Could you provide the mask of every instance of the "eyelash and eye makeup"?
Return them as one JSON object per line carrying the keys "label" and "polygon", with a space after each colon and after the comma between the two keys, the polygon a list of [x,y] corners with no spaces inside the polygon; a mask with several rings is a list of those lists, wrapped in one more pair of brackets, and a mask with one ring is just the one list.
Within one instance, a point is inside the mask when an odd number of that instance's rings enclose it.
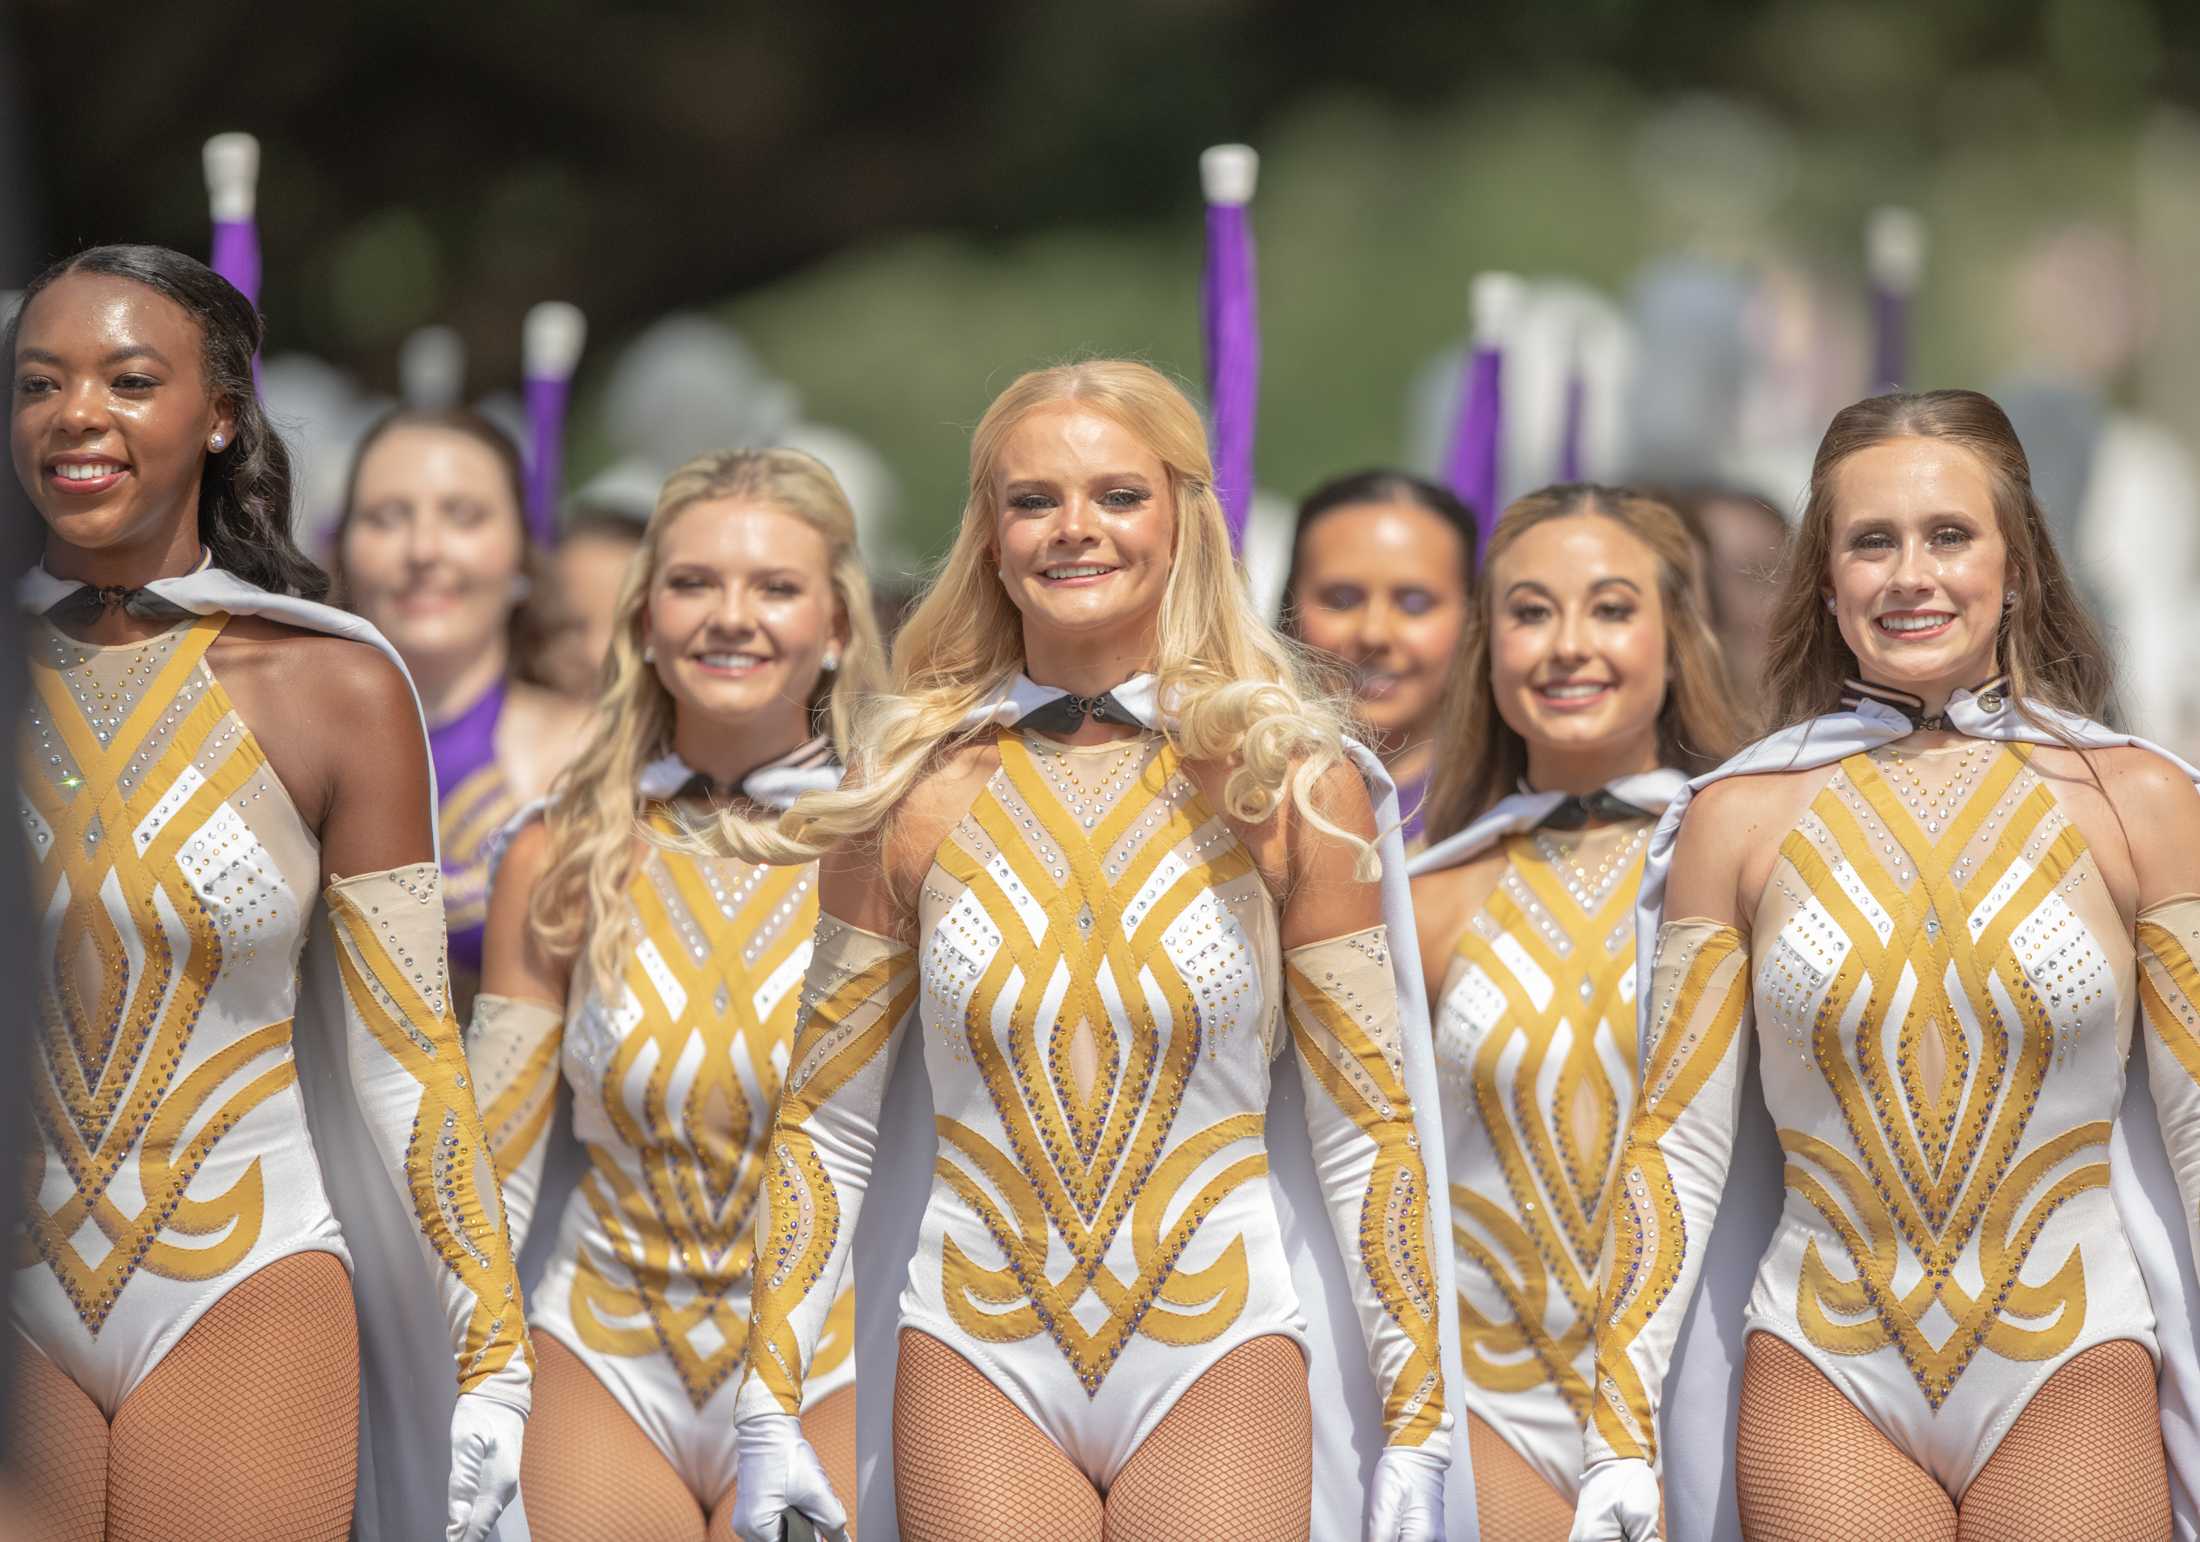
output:
{"label": "eyelash and eye makeup", "polygon": [[[1150,500],[1151,494],[1142,488],[1122,487],[1104,493],[1095,501],[1119,511],[1135,508]],[[1059,500],[1047,493],[1028,492],[1016,495],[1009,500],[1009,507],[1016,511],[1033,512],[1057,506]]]}

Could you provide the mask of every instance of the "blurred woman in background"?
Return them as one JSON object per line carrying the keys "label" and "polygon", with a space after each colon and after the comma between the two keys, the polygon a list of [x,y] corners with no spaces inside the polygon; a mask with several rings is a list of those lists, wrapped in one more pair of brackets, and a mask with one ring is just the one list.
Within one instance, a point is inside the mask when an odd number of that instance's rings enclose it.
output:
{"label": "blurred woman in background", "polygon": [[530,676],[548,688],[578,700],[593,703],[604,686],[604,669],[609,657],[630,562],[644,539],[644,524],[622,512],[580,510],[564,521],[555,550],[542,563],[543,579],[526,608]]}
{"label": "blurred woman in background", "polygon": [[[757,1206],[818,909],[814,864],[769,867],[652,844],[643,827],[670,838],[684,821],[770,819],[803,791],[836,786],[854,702],[883,682],[883,657],[850,507],[829,470],[797,450],[704,455],[668,479],[617,601],[610,674],[587,742],[546,803],[526,815],[497,871],[469,1054],[486,1101],[514,1239],[544,1207],[559,1233],[545,1273],[527,1286],[541,1372],[523,1488],[536,1542],[693,1542],[727,1537],[735,1469],[732,1401],[746,1363]],[[837,1297],[801,1423],[842,1503],[855,1504],[853,1290]],[[562,1066],[587,1174],[545,1193],[569,1164],[545,1161]]]}
{"label": "blurred woman in background", "polygon": [[1434,725],[1447,671],[1466,620],[1476,563],[1474,515],[1451,491],[1403,472],[1375,470],[1341,476],[1312,491],[1300,507],[1280,629],[1338,659],[1350,670],[1355,711],[1399,791],[1409,849],[1419,844],[1426,788],[1438,750]]}
{"label": "blurred woman in background", "polygon": [[398,409],[369,429],[356,451],[335,554],[339,596],[394,644],[416,683],[427,718],[438,792],[452,975],[462,1013],[477,989],[488,897],[487,844],[523,804],[541,797],[579,743],[588,708],[515,678],[515,618],[531,589],[520,455],[505,432],[474,411]]}
{"label": "blurred woman in background", "polygon": [[1508,507],[1493,532],[1436,731],[1444,750],[1428,805],[1430,845],[1411,865],[1421,961],[1432,1004],[1449,1171],[1467,1426],[1483,1537],[1511,1542],[1565,1542],[1572,1524],[1588,1410],[1594,1294],[1619,1132],[1636,1097],[1633,912],[1651,826],[1689,774],[1725,757],[1736,739],[1719,657],[1692,578],[1693,541],[1670,506],[1631,489],[1572,484],[1534,492]]}

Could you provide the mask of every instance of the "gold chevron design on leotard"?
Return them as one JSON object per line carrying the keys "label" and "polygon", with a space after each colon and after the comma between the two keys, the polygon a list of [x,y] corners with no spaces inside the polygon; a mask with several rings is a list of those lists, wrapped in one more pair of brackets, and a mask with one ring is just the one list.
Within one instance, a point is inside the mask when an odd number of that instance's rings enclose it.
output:
{"label": "gold chevron design on leotard", "polygon": [[[1002,934],[957,1026],[1009,1141],[1004,1152],[971,1127],[941,1115],[938,1175],[981,1219],[1008,1259],[1001,1268],[981,1268],[949,1237],[941,1265],[949,1309],[959,1327],[981,1342],[1017,1342],[1045,1332],[1055,1342],[1088,1392],[1096,1392],[1134,1332],[1174,1346],[1207,1342],[1234,1322],[1249,1293],[1244,1240],[1233,1238],[1205,1268],[1185,1271],[1178,1262],[1203,1221],[1235,1189],[1267,1172],[1263,1113],[1238,1114],[1189,1132],[1175,1129],[1187,1081],[1207,1042],[1212,994],[1257,987],[1224,964],[1186,979],[1161,941],[1188,906],[1222,885],[1259,877],[1244,847],[1207,807],[1164,738],[1132,742],[1092,789],[1080,784],[1060,753],[1034,749],[1016,731],[998,734],[1001,768],[936,856],[939,870],[969,890]],[[1105,1254],[1128,1225],[1137,1273],[1120,1279]],[[1105,1310],[1090,1330],[1074,1312],[1090,1294]],[[1181,1190],[1205,1168],[1205,1184],[1185,1203]],[[1057,1239],[1065,1262],[1049,1266]]]}
{"label": "gold chevron design on leotard", "polygon": [[[209,907],[191,880],[220,885],[224,869],[207,876],[232,841],[254,838],[242,824],[226,837],[211,828],[267,762],[203,659],[228,617],[216,613],[149,643],[117,682],[102,684],[91,660],[67,672],[38,661],[20,779],[33,852],[33,914],[59,918],[53,951],[41,964],[39,1068],[30,1089],[34,1116],[68,1173],[74,1191],[50,1212],[38,1202],[38,1172],[29,1185],[28,1243],[51,1266],[85,1326],[98,1333],[136,1269],[179,1280],[211,1280],[239,1262],[257,1242],[264,1217],[261,1168],[256,1161],[221,1195],[192,1198],[185,1191],[216,1146],[252,1109],[295,1080],[288,1017],[248,1032],[177,1078],[205,1002],[232,948],[242,954],[259,941],[248,905]],[[75,1238],[88,1219],[109,1244],[96,1263],[86,1263]],[[116,1182],[134,1157],[136,1201],[116,1197]],[[266,1069],[234,1088],[236,1074],[265,1059]]]}
{"label": "gold chevron design on leotard", "polygon": [[[2107,1184],[2107,1120],[2033,1133],[2030,1120],[2057,1047],[2045,991],[2061,982],[2028,978],[2011,936],[2042,912],[2088,851],[2029,762],[2029,747],[1970,745],[1950,785],[1932,791],[1902,755],[1847,757],[1781,847],[1781,857],[1842,937],[1847,950],[1807,1030],[1809,1054],[1835,1095],[1850,1140],[1847,1152],[1802,1132],[1782,1129],[1788,1187],[1812,1205],[1845,1245],[1847,1278],[1811,1243],[1798,1282],[1797,1319],[1812,1343],[1833,1353],[1862,1354],[1892,1344],[1932,1406],[1938,1408],[1982,1346],[2013,1360],[2048,1359],[2076,1340],[2086,1314],[2083,1259],[2075,1246],[2044,1285],[2018,1278],[2049,1217],[2075,1195]],[[1975,1242],[1981,1288],[1967,1290],[1956,1266]],[[1905,1252],[1923,1272],[1914,1284],[1898,1289],[1895,1267]],[[1952,1325],[1933,1335],[1922,1321],[1937,1306]],[[2099,1160],[2067,1165],[2095,1149]]]}
{"label": "gold chevron design on leotard", "polygon": [[[635,946],[618,987],[596,993],[622,1032],[601,1075],[601,1105],[625,1149],[592,1147],[582,1192],[632,1286],[604,1276],[583,1249],[573,1281],[571,1312],[575,1329],[588,1346],[615,1355],[667,1354],[698,1411],[742,1364],[749,1328],[746,1289],[754,1266],[754,1217],[785,1052],[793,1039],[800,992],[796,955],[810,944],[818,912],[813,866],[764,867],[655,849],[628,888]],[[815,1374],[832,1366],[822,1347],[809,1370]],[[675,828],[660,815],[655,826],[669,835]]]}
{"label": "gold chevron design on leotard", "polygon": [[1583,848],[1541,831],[1506,838],[1504,873],[1483,911],[1461,936],[1447,992],[1469,978],[1479,999],[1464,1008],[1493,1020],[1473,1045],[1467,1071],[1480,1124],[1495,1154],[1498,1174],[1453,1175],[1454,1245],[1492,1282],[1509,1311],[1485,1316],[1462,1291],[1459,1303],[1464,1373],[1490,1391],[1511,1393],[1550,1383],[1584,1423],[1589,1414],[1589,1385],[1581,1365],[1596,1311],[1596,1277],[1622,1120],[1633,1104],[1633,1084],[1615,1085],[1610,1066],[1634,1067],[1637,1055],[1631,982],[1635,961],[1634,910],[1650,824],[1596,831],[1603,850],[1594,875],[1574,865]]}

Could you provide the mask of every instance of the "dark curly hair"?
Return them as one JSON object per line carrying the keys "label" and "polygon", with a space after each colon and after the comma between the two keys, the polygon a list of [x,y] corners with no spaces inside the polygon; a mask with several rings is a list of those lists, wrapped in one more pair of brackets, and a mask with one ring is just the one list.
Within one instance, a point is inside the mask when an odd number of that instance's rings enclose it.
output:
{"label": "dark curly hair", "polygon": [[262,318],[241,292],[201,262],[171,249],[143,243],[94,246],[54,264],[31,282],[0,337],[0,355],[13,361],[22,316],[39,293],[63,276],[80,273],[117,277],[146,286],[180,306],[195,322],[203,339],[202,360],[209,393],[228,402],[235,418],[234,437],[226,450],[205,456],[197,506],[200,537],[216,565],[271,592],[314,600],[326,597],[330,579],[296,544],[291,530],[293,481],[289,452],[270,421],[256,390],[252,361],[265,336]]}

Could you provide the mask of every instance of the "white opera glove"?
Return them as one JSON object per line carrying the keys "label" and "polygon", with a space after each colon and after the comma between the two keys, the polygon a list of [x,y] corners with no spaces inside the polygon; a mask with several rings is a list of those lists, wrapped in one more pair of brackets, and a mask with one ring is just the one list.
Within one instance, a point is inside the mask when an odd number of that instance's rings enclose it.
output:
{"label": "white opera glove", "polygon": [[1650,1463],[1634,1458],[1610,1458],[1593,1463],[1585,1472],[1569,1542],[1660,1542],[1662,1508],[1660,1483]]}
{"label": "white opera glove", "polygon": [[776,1412],[759,1412],[736,1421],[737,1464],[732,1528],[741,1542],[782,1542],[788,1512],[800,1512],[831,1542],[848,1542],[846,1510],[832,1489],[818,1457],[802,1433],[797,1416]]}
{"label": "white opera glove", "polygon": [[1371,1483],[1366,1528],[1367,1542],[1444,1542],[1444,1498],[1448,1464],[1449,1442],[1439,1442],[1430,1447],[1387,1446],[1379,1456]]}
{"label": "white opera glove", "polygon": [[520,1478],[522,1446],[527,1413],[485,1392],[469,1392],[458,1397],[451,1420],[451,1461],[445,1542],[485,1542],[517,1492]]}

